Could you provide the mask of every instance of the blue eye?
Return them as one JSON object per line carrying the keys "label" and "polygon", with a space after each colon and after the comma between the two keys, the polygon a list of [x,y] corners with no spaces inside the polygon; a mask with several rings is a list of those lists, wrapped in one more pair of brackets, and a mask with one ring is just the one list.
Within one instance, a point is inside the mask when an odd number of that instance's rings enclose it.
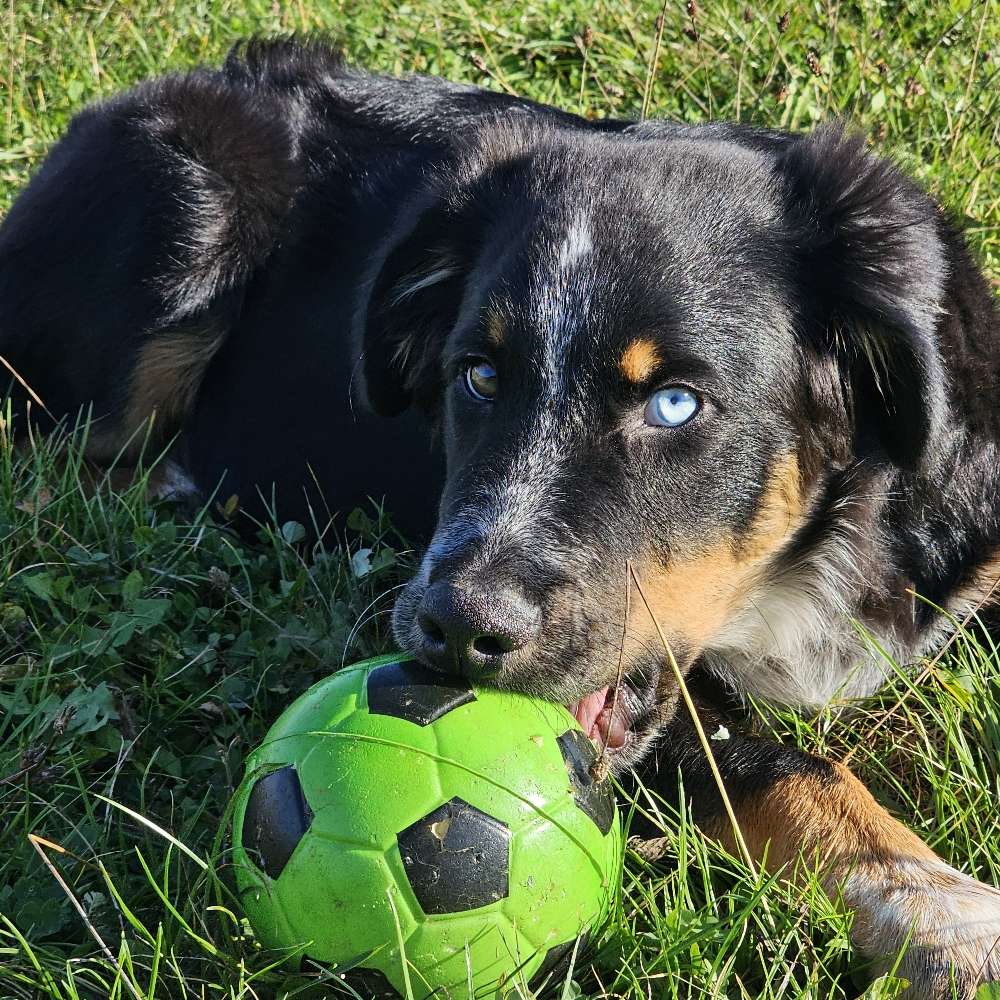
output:
{"label": "blue eye", "polygon": [[654,393],[648,400],[644,413],[645,423],[650,426],[676,428],[690,421],[700,410],[701,404],[697,396],[690,390],[682,386],[676,385],[666,387]]}

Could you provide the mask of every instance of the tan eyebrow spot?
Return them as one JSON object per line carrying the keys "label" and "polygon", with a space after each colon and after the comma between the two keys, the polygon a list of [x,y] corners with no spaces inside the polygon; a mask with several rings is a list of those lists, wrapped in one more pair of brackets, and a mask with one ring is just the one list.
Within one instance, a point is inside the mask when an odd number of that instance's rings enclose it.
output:
{"label": "tan eyebrow spot", "polygon": [[486,335],[491,344],[495,346],[501,346],[504,341],[506,333],[506,323],[502,316],[497,313],[492,307],[487,311],[486,320]]}
{"label": "tan eyebrow spot", "polygon": [[625,349],[620,361],[620,367],[626,379],[636,384],[640,384],[647,380],[660,362],[660,357],[657,345],[651,339],[636,339]]}

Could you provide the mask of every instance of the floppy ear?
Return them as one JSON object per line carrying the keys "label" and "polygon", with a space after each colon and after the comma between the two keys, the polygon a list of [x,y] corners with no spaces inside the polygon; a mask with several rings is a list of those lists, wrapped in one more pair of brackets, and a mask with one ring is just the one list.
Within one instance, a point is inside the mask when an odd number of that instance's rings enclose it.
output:
{"label": "floppy ear", "polygon": [[446,337],[459,320],[470,278],[478,267],[493,267],[497,262],[483,259],[487,231],[505,233],[514,240],[521,231],[521,217],[512,209],[521,201],[525,177],[531,168],[530,153],[551,130],[551,124],[535,122],[531,117],[503,119],[491,118],[454,139],[452,157],[429,173],[426,185],[401,212],[391,232],[370,266],[354,328],[362,353],[366,401],[377,412],[391,417],[414,405],[432,416],[441,387],[440,355]]}
{"label": "floppy ear", "polygon": [[860,454],[878,451],[903,468],[916,468],[932,441],[944,414],[944,373],[936,335],[947,279],[944,251],[938,234],[935,204],[894,166],[867,151],[861,135],[846,133],[841,125],[830,125],[789,145],[780,160],[799,283],[805,294],[808,334],[818,351],[835,356],[853,415],[856,447]]}
{"label": "floppy ear", "polygon": [[413,405],[430,411],[440,389],[441,374],[438,363],[445,338],[456,322],[472,247],[461,247],[456,210],[443,199],[428,192],[405,210],[382,250],[376,255],[356,327],[361,344],[365,394],[373,411],[384,416],[395,416]]}

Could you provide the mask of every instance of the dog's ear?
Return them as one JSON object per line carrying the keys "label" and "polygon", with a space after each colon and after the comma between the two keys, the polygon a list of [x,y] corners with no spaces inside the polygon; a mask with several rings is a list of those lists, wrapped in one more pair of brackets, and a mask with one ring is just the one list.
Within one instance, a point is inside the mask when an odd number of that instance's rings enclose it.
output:
{"label": "dog's ear", "polygon": [[863,138],[833,124],[790,144],[781,155],[780,166],[800,290],[804,293],[807,333],[815,350],[835,356],[854,422],[856,448],[862,455],[876,450],[904,469],[918,467],[944,415],[944,374],[936,335],[947,275],[935,204],[895,167],[867,150]]}
{"label": "dog's ear", "polygon": [[473,247],[463,246],[459,211],[445,199],[428,191],[403,212],[382,250],[376,255],[356,327],[361,348],[365,395],[373,411],[391,417],[413,406],[430,411],[441,387],[439,360],[444,340],[456,321]]}
{"label": "dog's ear", "polygon": [[517,206],[522,203],[525,180],[531,171],[531,155],[552,126],[529,119],[489,120],[456,139],[452,158],[429,174],[425,186],[400,213],[384,245],[371,262],[355,323],[355,337],[362,351],[365,392],[370,407],[382,415],[396,415],[412,405],[433,416],[442,386],[441,353],[447,335],[458,323],[465,302],[474,302],[471,285],[498,263],[485,252],[489,233],[505,229],[509,240],[517,239],[521,231]]}

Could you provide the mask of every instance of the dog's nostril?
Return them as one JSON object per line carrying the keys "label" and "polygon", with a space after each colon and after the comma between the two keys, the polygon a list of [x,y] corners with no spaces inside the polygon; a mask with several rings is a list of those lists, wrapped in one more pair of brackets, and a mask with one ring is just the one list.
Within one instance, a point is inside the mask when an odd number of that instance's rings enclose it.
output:
{"label": "dog's nostril", "polygon": [[500,664],[512,660],[512,654],[529,644],[537,632],[540,613],[515,592],[458,587],[447,581],[437,581],[424,594],[417,615],[419,631],[420,654],[427,662],[441,670],[482,677],[496,670]]}
{"label": "dog's nostril", "polygon": [[484,635],[475,638],[472,643],[473,649],[482,655],[487,656],[498,656],[508,651],[509,647],[502,642],[497,636],[491,635]]}
{"label": "dog's nostril", "polygon": [[420,627],[425,639],[437,645],[443,645],[446,640],[444,632],[438,624],[432,619],[427,616],[421,616],[419,620]]}

